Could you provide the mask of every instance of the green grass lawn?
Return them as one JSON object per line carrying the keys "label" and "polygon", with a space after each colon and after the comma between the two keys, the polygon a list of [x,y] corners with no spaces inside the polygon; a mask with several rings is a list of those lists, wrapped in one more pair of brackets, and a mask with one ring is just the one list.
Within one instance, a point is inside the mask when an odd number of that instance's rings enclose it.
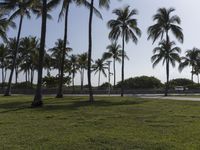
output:
{"label": "green grass lawn", "polygon": [[194,150],[200,149],[200,102],[195,102],[163,100],[149,100],[127,97],[123,98],[117,97],[96,97],[96,101],[93,105],[87,102],[87,97],[67,97],[63,99],[57,99],[49,97],[44,97],[44,102],[45,104],[43,108],[33,109],[29,107],[31,103],[32,97],[23,96],[19,97],[0,97],[0,149],[10,150],[11,149],[15,150],[19,149],[30,150],[28,149],[39,150],[37,149],[46,150],[44,149],[60,150],[64,149],[71,150],[76,150],[83,149],[88,150],[103,149],[142,150]]}

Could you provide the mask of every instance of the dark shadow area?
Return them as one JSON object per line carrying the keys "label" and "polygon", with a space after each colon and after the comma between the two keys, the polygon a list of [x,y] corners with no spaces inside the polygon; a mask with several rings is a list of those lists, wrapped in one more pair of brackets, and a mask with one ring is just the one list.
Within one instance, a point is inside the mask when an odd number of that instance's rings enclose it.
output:
{"label": "dark shadow area", "polygon": [[[136,100],[138,101],[128,100],[115,101],[103,100],[98,100],[92,103],[90,102],[85,100],[85,98],[81,99],[81,97],[74,97],[73,99],[72,97],[68,103],[66,100],[50,98],[44,98],[44,105],[41,109],[35,109],[41,111],[62,110],[75,110],[82,107],[107,107],[125,105],[136,105],[144,103],[149,102],[148,100]],[[10,102],[0,103],[0,109],[6,109],[1,111],[0,112],[1,113],[13,112],[25,109],[30,109],[31,107],[31,103],[30,101],[24,102],[18,102],[14,101],[16,102]],[[48,101],[51,100],[53,101]],[[34,108],[33,110],[35,110]],[[55,100],[52,100],[53,99]],[[46,102],[48,103],[45,103]]]}
{"label": "dark shadow area", "polygon": [[32,103],[28,102],[7,102],[5,103],[1,103],[0,105],[0,109],[5,109],[7,110],[0,111],[0,113],[3,113],[12,112],[25,109],[30,108],[30,104]]}
{"label": "dark shadow area", "polygon": [[92,106],[97,107],[105,107],[125,105],[136,105],[148,102],[150,102],[146,100],[130,101],[132,100],[127,101],[113,102],[103,100],[99,100],[97,101],[96,101],[92,103],[88,101],[74,101],[73,103],[66,105],[58,105],[55,103],[56,104],[52,104],[48,105],[50,104],[44,105],[44,106],[41,110],[41,111],[44,110],[50,111],[51,110],[75,110],[81,107],[88,107]]}

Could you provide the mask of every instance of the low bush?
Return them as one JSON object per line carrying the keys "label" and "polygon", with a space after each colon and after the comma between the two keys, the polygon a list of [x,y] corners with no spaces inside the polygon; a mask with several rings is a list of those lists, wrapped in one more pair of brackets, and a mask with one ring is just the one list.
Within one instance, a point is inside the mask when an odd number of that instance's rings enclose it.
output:
{"label": "low bush", "polygon": [[[150,89],[161,88],[163,85],[160,80],[154,77],[142,76],[138,77],[137,77],[126,79],[124,82],[124,88],[127,89]],[[117,85],[118,89],[119,88],[121,87],[121,83],[120,81]]]}

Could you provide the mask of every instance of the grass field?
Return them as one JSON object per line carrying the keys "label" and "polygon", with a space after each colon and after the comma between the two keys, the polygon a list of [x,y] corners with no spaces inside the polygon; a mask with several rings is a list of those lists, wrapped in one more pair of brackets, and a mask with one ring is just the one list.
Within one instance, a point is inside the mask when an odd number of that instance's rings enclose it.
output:
{"label": "grass field", "polygon": [[128,97],[124,98],[116,97],[97,97],[95,104],[86,103],[87,97],[67,97],[63,99],[57,99],[49,97],[44,98],[44,102],[45,104],[43,108],[33,109],[29,108],[32,98],[32,97],[19,96],[17,97],[0,97],[0,149],[10,150],[11,149],[15,150],[19,149],[30,150],[28,149],[39,150],[44,150],[48,149],[53,150],[60,150],[64,149],[71,150],[77,150],[81,149],[86,150],[104,149],[141,150],[196,150],[200,149],[200,102],[175,101],[161,100],[148,100]]}

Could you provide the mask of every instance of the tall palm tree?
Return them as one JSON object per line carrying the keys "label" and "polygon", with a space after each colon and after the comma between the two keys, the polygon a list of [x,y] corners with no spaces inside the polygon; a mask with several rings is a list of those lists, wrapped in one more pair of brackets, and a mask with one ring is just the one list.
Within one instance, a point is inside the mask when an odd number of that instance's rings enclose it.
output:
{"label": "tall palm tree", "polygon": [[199,63],[198,64],[200,57],[200,50],[196,48],[192,48],[194,49],[188,50],[186,51],[186,55],[185,57],[181,57],[181,62],[179,66],[179,71],[181,72],[185,67],[190,66],[192,67],[191,74],[191,79],[193,82],[193,76],[195,72],[195,69],[197,69],[197,67]]}
{"label": "tall palm tree", "polygon": [[100,85],[101,74],[102,72],[104,76],[107,77],[105,70],[109,68],[107,67],[108,65],[109,64],[105,63],[105,59],[101,58],[103,59],[98,59],[96,60],[94,65],[92,66],[93,70],[94,72],[95,70],[95,74],[98,73],[99,73],[98,80],[98,88]]}
{"label": "tall palm tree", "polygon": [[[89,9],[90,7],[89,20],[89,24],[88,28],[89,26],[88,35],[88,74],[87,72],[88,79],[89,95],[89,101],[92,102],[94,101],[92,88],[91,81],[91,69],[92,53],[92,25],[94,10],[94,0],[92,0],[90,1],[90,5]],[[109,6],[110,0],[98,0],[99,6],[100,7],[106,7],[108,10]]]}
{"label": "tall palm tree", "polygon": [[[106,52],[103,54],[103,58],[105,59],[109,59],[112,58],[113,60],[113,65],[114,81],[114,88],[116,84],[116,61],[121,63],[121,59],[122,55],[121,45],[117,44],[117,42],[114,42],[107,46],[108,52]],[[127,55],[125,53],[125,58],[129,59]]]}
{"label": "tall palm tree", "polygon": [[40,43],[39,58],[38,73],[38,77],[36,90],[35,94],[34,99],[31,105],[33,108],[37,107],[41,107],[43,105],[42,96],[42,82],[43,66],[43,62],[45,51],[45,47],[46,33],[46,29],[47,13],[47,0],[43,0],[42,7],[42,17],[41,34]]}
{"label": "tall palm tree", "polygon": [[12,12],[14,13],[10,16],[10,20],[12,20],[19,16],[20,18],[18,31],[17,38],[17,42],[12,63],[12,66],[10,75],[7,89],[4,95],[6,96],[10,96],[11,92],[11,86],[13,74],[16,62],[16,58],[18,53],[19,43],[21,32],[22,27],[23,19],[25,16],[29,19],[30,19],[30,11],[32,6],[33,0],[28,0],[30,1],[24,0],[4,0],[4,1],[0,3],[1,8],[2,8],[8,11]]}
{"label": "tall palm tree", "polygon": [[124,94],[124,67],[125,49],[125,42],[128,43],[130,39],[131,39],[136,45],[138,41],[138,37],[142,36],[141,35],[141,30],[138,28],[137,23],[137,19],[133,18],[137,13],[137,11],[136,9],[130,10],[130,6],[128,6],[122,9],[116,9],[112,12],[118,17],[115,19],[113,19],[108,22],[108,26],[111,30],[109,34],[109,38],[112,40],[118,40],[118,39],[121,35],[122,39],[122,79],[121,92],[121,96],[125,95]]}
{"label": "tall palm tree", "polygon": [[79,68],[81,79],[81,90],[83,90],[84,80],[84,73],[85,69],[87,69],[88,58],[88,54],[87,53],[83,53],[83,54],[78,55],[78,62]]}
{"label": "tall palm tree", "polygon": [[153,53],[154,54],[151,58],[152,64],[153,62],[153,67],[155,67],[158,63],[162,61],[163,66],[165,63],[166,65],[166,75],[167,81],[166,79],[167,91],[166,91],[168,94],[169,73],[169,67],[170,63],[174,68],[176,62],[180,62],[180,59],[179,54],[181,53],[181,49],[178,47],[174,47],[175,43],[176,42],[168,42],[164,40],[159,43],[159,47],[154,48]]}
{"label": "tall palm tree", "polygon": [[[171,32],[176,38],[176,39],[182,43],[183,43],[183,38],[184,38],[181,27],[179,25],[181,24],[181,20],[180,20],[179,16],[175,15],[170,15],[176,10],[173,8],[168,8],[170,9],[163,8],[159,8],[157,12],[153,17],[153,21],[157,22],[156,23],[148,28],[148,31],[147,31],[149,35],[148,38],[148,40],[151,39],[153,40],[153,44],[156,40],[160,39],[161,40],[165,39],[166,43],[167,42],[169,46],[170,44],[169,33]],[[168,81],[166,85],[165,96],[169,95],[168,94]],[[168,51],[170,50],[165,49]]]}

